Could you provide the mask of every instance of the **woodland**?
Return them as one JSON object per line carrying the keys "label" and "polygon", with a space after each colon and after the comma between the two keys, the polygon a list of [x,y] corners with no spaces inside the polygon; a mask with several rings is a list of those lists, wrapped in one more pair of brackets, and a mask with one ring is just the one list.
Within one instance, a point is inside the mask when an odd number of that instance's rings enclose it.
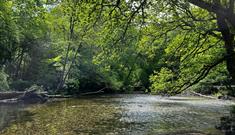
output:
{"label": "woodland", "polygon": [[[234,87],[235,83],[235,43],[234,39],[235,29],[235,0],[0,0],[0,91],[23,91],[33,86],[38,86],[51,93],[59,93],[71,95],[78,95],[82,93],[103,90],[108,93],[131,93],[137,91],[141,91],[154,94],[169,95],[174,95],[189,90],[204,94],[215,94],[220,95],[225,93],[232,96],[235,95]],[[214,86],[223,86],[218,89]]]}

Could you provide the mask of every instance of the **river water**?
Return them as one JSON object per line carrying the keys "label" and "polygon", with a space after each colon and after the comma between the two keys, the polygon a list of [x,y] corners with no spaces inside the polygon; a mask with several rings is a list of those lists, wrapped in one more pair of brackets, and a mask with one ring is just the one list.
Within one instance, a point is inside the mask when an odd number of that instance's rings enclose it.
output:
{"label": "river water", "polygon": [[111,135],[115,134],[134,135],[170,135],[196,133],[199,135],[204,134],[219,135],[224,134],[214,127],[220,123],[221,117],[230,115],[230,108],[235,105],[235,103],[231,101],[214,100],[197,97],[162,97],[150,95],[139,94],[127,94],[125,95],[112,95],[75,99],[68,99],[61,101],[52,102],[41,105],[26,106],[20,105],[0,105],[0,133],[4,135],[62,135],[93,134],[107,134]]}

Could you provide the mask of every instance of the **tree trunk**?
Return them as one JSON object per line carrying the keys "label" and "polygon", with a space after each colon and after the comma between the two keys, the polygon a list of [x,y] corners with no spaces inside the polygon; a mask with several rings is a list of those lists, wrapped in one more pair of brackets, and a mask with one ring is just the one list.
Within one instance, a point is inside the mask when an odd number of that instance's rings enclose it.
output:
{"label": "tree trunk", "polygon": [[73,41],[74,37],[74,28],[76,19],[75,21],[74,16],[75,9],[73,9],[72,14],[70,17],[69,23],[70,27],[69,25],[69,29],[68,42],[69,40],[68,46],[66,52],[65,60],[63,64],[63,69],[60,77],[59,84],[57,86],[57,90],[60,90],[63,86],[66,80],[66,76],[67,78],[66,73],[67,75],[66,71],[66,67],[69,61],[69,51],[71,51],[72,46],[71,42]]}
{"label": "tree trunk", "polygon": [[16,68],[15,73],[14,79],[18,79],[21,77],[19,77],[22,63],[23,61],[24,53],[24,49],[22,49],[19,57],[20,57],[19,61]]}
{"label": "tree trunk", "polygon": [[[231,78],[232,83],[235,84],[235,60],[234,41],[234,34],[232,34],[230,30],[232,28],[230,27],[235,28],[235,21],[234,6],[235,2],[234,0],[230,0],[227,4],[228,4],[228,7],[226,8],[223,6],[220,0],[213,0],[213,2],[209,2],[201,0],[188,0],[188,2],[208,11],[209,12],[215,13],[217,16],[217,23],[222,34],[225,45],[226,52],[227,56],[226,61],[227,69]],[[228,24],[229,22],[230,26]]]}
{"label": "tree trunk", "polygon": [[65,62],[64,60],[62,72],[59,79],[59,83],[57,87],[57,91],[58,90],[62,88],[64,84],[63,79],[64,81],[64,77],[66,70],[66,66],[68,62],[68,56],[70,49],[71,43],[69,43],[69,44],[66,51]]}
{"label": "tree trunk", "polygon": [[226,61],[227,69],[231,78],[232,84],[235,84],[235,59],[234,42],[234,33],[233,35],[230,31],[230,29],[224,17],[223,16],[217,15],[217,22],[225,44],[224,44],[226,51]]}

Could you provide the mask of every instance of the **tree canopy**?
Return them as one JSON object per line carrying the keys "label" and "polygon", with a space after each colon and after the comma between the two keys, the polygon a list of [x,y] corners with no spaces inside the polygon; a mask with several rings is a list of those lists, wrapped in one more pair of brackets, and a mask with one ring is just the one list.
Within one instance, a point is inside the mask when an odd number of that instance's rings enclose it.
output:
{"label": "tree canopy", "polygon": [[185,90],[190,89],[202,91],[205,87],[210,88],[214,85],[224,85],[229,86],[235,83],[235,58],[234,39],[235,21],[234,0],[127,0],[123,1],[119,0],[112,1],[104,0],[85,1],[81,0],[3,0],[0,4],[0,55],[1,73],[0,82],[5,84],[5,88],[0,88],[2,90],[11,89],[18,90],[22,90],[34,84],[41,85],[47,90],[53,92],[63,92],[67,94],[77,94],[89,91],[96,91],[104,89],[108,92],[115,91],[125,92],[134,91],[146,91],[159,94],[177,94]]}

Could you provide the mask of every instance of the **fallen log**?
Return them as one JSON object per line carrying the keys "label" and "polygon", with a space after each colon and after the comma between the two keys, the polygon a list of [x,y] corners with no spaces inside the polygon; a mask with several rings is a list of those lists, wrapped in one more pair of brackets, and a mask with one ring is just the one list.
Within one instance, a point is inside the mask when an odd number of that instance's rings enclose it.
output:
{"label": "fallen log", "polygon": [[17,91],[5,92],[1,92],[0,95],[0,103],[44,103],[47,99],[46,93],[48,92],[37,92],[34,90],[30,91],[18,92]]}
{"label": "fallen log", "polygon": [[18,103],[18,99],[16,98],[12,98],[10,99],[6,99],[0,100],[0,104],[13,104]]}
{"label": "fallen log", "polygon": [[81,93],[80,96],[92,95],[97,94],[104,93],[104,89],[107,89],[105,88],[107,87],[103,88],[97,91],[91,92]]}
{"label": "fallen log", "polygon": [[198,93],[197,93],[193,91],[190,92],[196,96],[204,97],[204,98],[217,99],[216,97],[205,95]]}
{"label": "fallen log", "polygon": [[71,98],[73,96],[69,95],[50,95],[46,94],[47,97],[50,98]]}
{"label": "fallen log", "polygon": [[19,97],[19,96],[24,94],[24,92],[18,92],[15,91],[11,92],[0,92],[0,100],[9,99],[15,98]]}

